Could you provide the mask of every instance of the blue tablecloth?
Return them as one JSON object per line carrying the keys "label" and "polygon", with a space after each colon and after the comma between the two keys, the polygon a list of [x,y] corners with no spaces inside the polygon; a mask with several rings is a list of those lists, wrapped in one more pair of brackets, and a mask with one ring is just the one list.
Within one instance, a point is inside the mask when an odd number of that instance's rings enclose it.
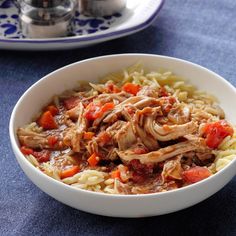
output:
{"label": "blue tablecloth", "polygon": [[[11,112],[16,102],[26,89],[44,75],[58,68],[73,62],[96,56],[119,53],[151,53],[179,57],[202,65],[216,72],[236,86],[236,0],[230,0],[219,1],[211,0],[167,0],[156,21],[148,28],[143,31],[130,36],[86,48],[67,51],[51,52],[30,52],[0,51],[0,128],[1,132],[0,151],[0,235],[91,235],[140,235],[144,234],[163,235],[236,235],[236,182],[235,178],[225,187],[213,196],[199,204],[187,209],[167,215],[148,218],[134,219],[125,219],[104,217],[85,213],[62,204],[45,194],[34,185],[30,181],[21,170],[14,157],[10,144],[8,132],[8,125]],[[234,100],[231,104],[233,110]]]}

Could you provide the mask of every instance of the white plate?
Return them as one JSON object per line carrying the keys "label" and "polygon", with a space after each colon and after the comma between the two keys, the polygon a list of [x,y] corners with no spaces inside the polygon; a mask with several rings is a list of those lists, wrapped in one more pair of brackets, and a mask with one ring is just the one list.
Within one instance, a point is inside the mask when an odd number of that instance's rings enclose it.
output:
{"label": "white plate", "polygon": [[83,47],[121,37],[140,31],[149,26],[154,21],[164,2],[164,0],[127,0],[127,7],[123,12],[109,16],[97,18],[87,17],[82,15],[77,12],[75,21],[76,25],[74,32],[75,36],[58,38],[32,39],[24,38],[20,30],[18,16],[18,12],[11,0],[0,1],[0,49],[32,50],[47,50],[76,48]]}

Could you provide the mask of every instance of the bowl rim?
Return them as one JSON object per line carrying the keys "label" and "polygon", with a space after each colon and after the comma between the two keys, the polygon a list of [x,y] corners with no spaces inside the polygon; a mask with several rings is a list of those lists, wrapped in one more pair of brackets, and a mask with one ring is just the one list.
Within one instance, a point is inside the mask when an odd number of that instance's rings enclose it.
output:
{"label": "bowl rim", "polygon": [[139,56],[141,57],[165,59],[179,62],[191,67],[191,66],[204,71],[214,76],[214,78],[220,81],[227,86],[234,92],[236,97],[236,88],[225,79],[216,73],[202,66],[192,62],[178,58],[174,57],[159,55],[155,54],[137,53],[124,53],[120,54],[114,54],[95,57],[90,58],[72,63],[55,70],[44,76],[30,86],[21,96],[15,105],[12,111],[9,124],[9,133],[11,144],[15,154],[15,157],[19,164],[18,157],[26,164],[26,166],[34,172],[39,176],[51,182],[59,187],[65,188],[65,190],[73,191],[77,193],[81,193],[88,194],[101,197],[110,198],[129,198],[133,199],[142,198],[151,198],[161,196],[176,194],[185,191],[190,191],[202,186],[209,181],[219,178],[234,164],[236,164],[236,158],[232,160],[229,164],[219,171],[207,178],[203,180],[196,183],[192,184],[176,189],[171,190],[164,192],[160,192],[144,194],[114,194],[99,192],[95,192],[84,189],[77,188],[66,184],[55,179],[45,174],[30,163],[21,152],[17,143],[17,138],[15,138],[14,123],[16,118],[16,114],[22,101],[23,101],[32,88],[37,87],[37,85],[44,81],[48,79],[55,74],[59,73],[64,70],[75,66],[79,66],[81,64],[88,63],[91,61],[102,60],[107,58],[120,57],[135,57]]}

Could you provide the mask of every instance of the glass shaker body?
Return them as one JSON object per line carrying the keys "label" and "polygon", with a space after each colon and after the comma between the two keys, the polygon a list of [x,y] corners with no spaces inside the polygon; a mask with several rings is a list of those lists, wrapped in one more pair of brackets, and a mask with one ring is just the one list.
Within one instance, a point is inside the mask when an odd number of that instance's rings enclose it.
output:
{"label": "glass shaker body", "polygon": [[16,2],[18,6],[20,11],[20,22],[22,30],[23,35],[27,38],[50,38],[67,36],[72,34],[74,25],[73,19],[77,8],[77,0],[21,0]]}

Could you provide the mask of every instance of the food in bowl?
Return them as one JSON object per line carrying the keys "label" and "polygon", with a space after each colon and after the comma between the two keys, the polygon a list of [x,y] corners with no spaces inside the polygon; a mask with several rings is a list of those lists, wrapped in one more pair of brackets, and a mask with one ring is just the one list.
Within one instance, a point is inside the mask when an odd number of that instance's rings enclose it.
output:
{"label": "food in bowl", "polygon": [[75,187],[93,191],[115,194],[144,194],[160,192],[176,189],[198,182],[209,177],[220,170],[231,161],[236,153],[236,138],[234,127],[226,121],[224,112],[217,103],[216,98],[197,89],[178,76],[168,71],[146,71],[141,65],[136,65],[122,71],[109,75],[102,79],[100,83],[84,83],[75,89],[54,97],[28,125],[18,128],[17,133],[21,146],[21,151],[32,164],[46,174],[64,183]]}

